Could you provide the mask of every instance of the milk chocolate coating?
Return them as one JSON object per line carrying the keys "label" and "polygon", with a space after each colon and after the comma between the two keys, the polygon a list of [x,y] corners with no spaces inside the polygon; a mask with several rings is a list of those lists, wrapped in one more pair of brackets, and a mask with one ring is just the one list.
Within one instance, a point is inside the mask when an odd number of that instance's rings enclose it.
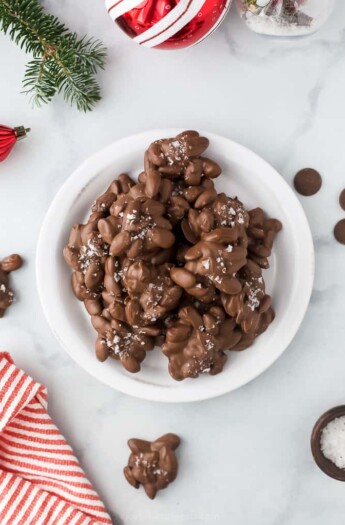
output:
{"label": "milk chocolate coating", "polygon": [[202,317],[194,306],[181,308],[178,314],[178,319],[169,326],[162,349],[164,354],[169,358],[169,372],[174,379],[179,380],[187,378],[194,378],[203,373],[215,375],[221,372],[227,358],[225,351],[236,345],[241,340],[241,333],[237,331],[235,322],[231,319],[226,317],[224,310],[220,307],[213,307],[207,312]]}
{"label": "milk chocolate coating", "polygon": [[182,293],[182,289],[174,283],[170,276],[170,265],[166,263],[158,266],[154,266],[148,262],[142,261],[133,261],[128,267],[124,277],[124,284],[127,290],[129,296],[126,300],[126,313],[131,310],[135,309],[135,315],[127,315],[127,322],[132,325],[141,324],[146,325],[166,317],[167,313],[177,307]]}
{"label": "milk chocolate coating", "polygon": [[262,275],[262,270],[256,263],[248,259],[246,265],[239,271],[238,278],[241,284],[241,292],[236,295],[221,294],[221,299],[224,309],[228,315],[236,321],[237,326],[241,327],[243,333],[253,337],[253,339],[265,331],[268,326],[274,319],[274,312],[271,307],[272,303],[271,297],[265,293],[265,284]]}
{"label": "milk chocolate coating", "polygon": [[297,192],[304,196],[311,196],[315,194],[320,190],[322,183],[322,179],[320,174],[315,170],[311,168],[304,168],[297,173],[294,179],[294,186]]}
{"label": "milk chocolate coating", "polygon": [[9,286],[9,273],[18,269],[22,266],[22,258],[17,254],[13,254],[6,257],[0,261],[0,319],[4,316],[7,309],[13,303],[14,299],[14,294],[12,290]]}
{"label": "milk chocolate coating", "polygon": [[131,451],[128,464],[124,469],[124,474],[127,480],[133,487],[137,489],[142,485],[147,495],[150,499],[154,499],[158,491],[164,489],[177,478],[178,466],[175,451],[180,443],[180,438],[174,434],[170,433],[164,435],[152,442],[139,439],[129,439],[128,444]]}
{"label": "milk chocolate coating", "polygon": [[96,356],[101,361],[112,358],[120,362],[126,370],[133,373],[139,371],[147,353],[158,343],[169,362],[168,367],[172,377],[177,380],[197,377],[201,374],[214,375],[221,372],[227,359],[227,350],[243,351],[267,328],[274,318],[271,298],[266,293],[262,270],[268,267],[274,239],[282,226],[278,220],[267,217],[261,207],[248,211],[240,200],[217,192],[214,181],[221,173],[221,168],[216,162],[204,156],[209,141],[190,129],[173,138],[159,140],[150,145],[145,154],[144,167],[136,184],[127,174],[121,174],[94,203],[87,223],[74,225],[64,252],[65,261],[73,269],[72,288],[75,296],[83,302],[98,336],[96,343]]}
{"label": "milk chocolate coating", "polygon": [[249,225],[247,230],[248,242],[248,258],[257,263],[261,268],[265,269],[269,267],[269,259],[275,238],[277,234],[282,228],[281,222],[276,219],[268,219],[261,208],[255,208],[249,212]]}
{"label": "milk chocolate coating", "polygon": [[343,244],[345,244],[345,219],[342,219],[335,225],[334,232],[335,239],[340,243]]}

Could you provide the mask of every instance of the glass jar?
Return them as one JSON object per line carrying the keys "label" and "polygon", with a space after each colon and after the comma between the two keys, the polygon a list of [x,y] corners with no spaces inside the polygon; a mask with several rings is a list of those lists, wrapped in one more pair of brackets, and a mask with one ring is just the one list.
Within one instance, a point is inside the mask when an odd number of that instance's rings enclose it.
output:
{"label": "glass jar", "polygon": [[242,18],[250,29],[261,34],[273,36],[301,36],[310,34],[316,31],[325,23],[335,6],[335,0],[237,0],[238,9]]}

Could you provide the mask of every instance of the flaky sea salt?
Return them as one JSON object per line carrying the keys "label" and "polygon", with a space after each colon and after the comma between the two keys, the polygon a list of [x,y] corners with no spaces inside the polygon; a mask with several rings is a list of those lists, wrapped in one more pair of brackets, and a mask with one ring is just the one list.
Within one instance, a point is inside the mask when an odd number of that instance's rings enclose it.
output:
{"label": "flaky sea salt", "polygon": [[336,418],[328,423],[324,429],[322,430],[320,442],[322,452],[324,456],[335,464],[338,468],[345,469],[345,416],[341,416]]}
{"label": "flaky sea salt", "polygon": [[242,213],[239,213],[238,216],[238,223],[240,224],[244,224],[245,221]]}
{"label": "flaky sea salt", "polygon": [[206,269],[209,269],[210,267],[210,261],[211,260],[207,259],[202,262],[202,266]]}

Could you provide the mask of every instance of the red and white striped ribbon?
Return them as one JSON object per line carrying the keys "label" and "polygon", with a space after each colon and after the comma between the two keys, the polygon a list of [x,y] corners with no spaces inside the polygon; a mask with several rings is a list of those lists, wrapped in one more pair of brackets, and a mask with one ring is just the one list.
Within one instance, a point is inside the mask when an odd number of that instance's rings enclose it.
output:
{"label": "red and white striped ribbon", "polygon": [[103,504],[81,468],[72,450],[47,413],[47,390],[15,366],[9,354],[0,353],[0,525],[97,525],[104,524],[111,525],[111,520]]}

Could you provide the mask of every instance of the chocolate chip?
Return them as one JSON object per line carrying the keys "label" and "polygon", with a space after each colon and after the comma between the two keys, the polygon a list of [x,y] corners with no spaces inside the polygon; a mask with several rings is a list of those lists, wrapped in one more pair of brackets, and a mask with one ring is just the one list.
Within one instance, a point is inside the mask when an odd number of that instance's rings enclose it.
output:
{"label": "chocolate chip", "polygon": [[304,196],[311,196],[315,194],[320,190],[322,183],[322,179],[320,174],[315,170],[311,168],[306,168],[299,171],[296,175],[294,179],[294,186],[297,192]]}
{"label": "chocolate chip", "polygon": [[335,226],[334,231],[334,236],[337,241],[342,244],[345,244],[345,219],[341,219]]}
{"label": "chocolate chip", "polygon": [[339,197],[339,202],[342,209],[345,210],[345,188],[341,193]]}

